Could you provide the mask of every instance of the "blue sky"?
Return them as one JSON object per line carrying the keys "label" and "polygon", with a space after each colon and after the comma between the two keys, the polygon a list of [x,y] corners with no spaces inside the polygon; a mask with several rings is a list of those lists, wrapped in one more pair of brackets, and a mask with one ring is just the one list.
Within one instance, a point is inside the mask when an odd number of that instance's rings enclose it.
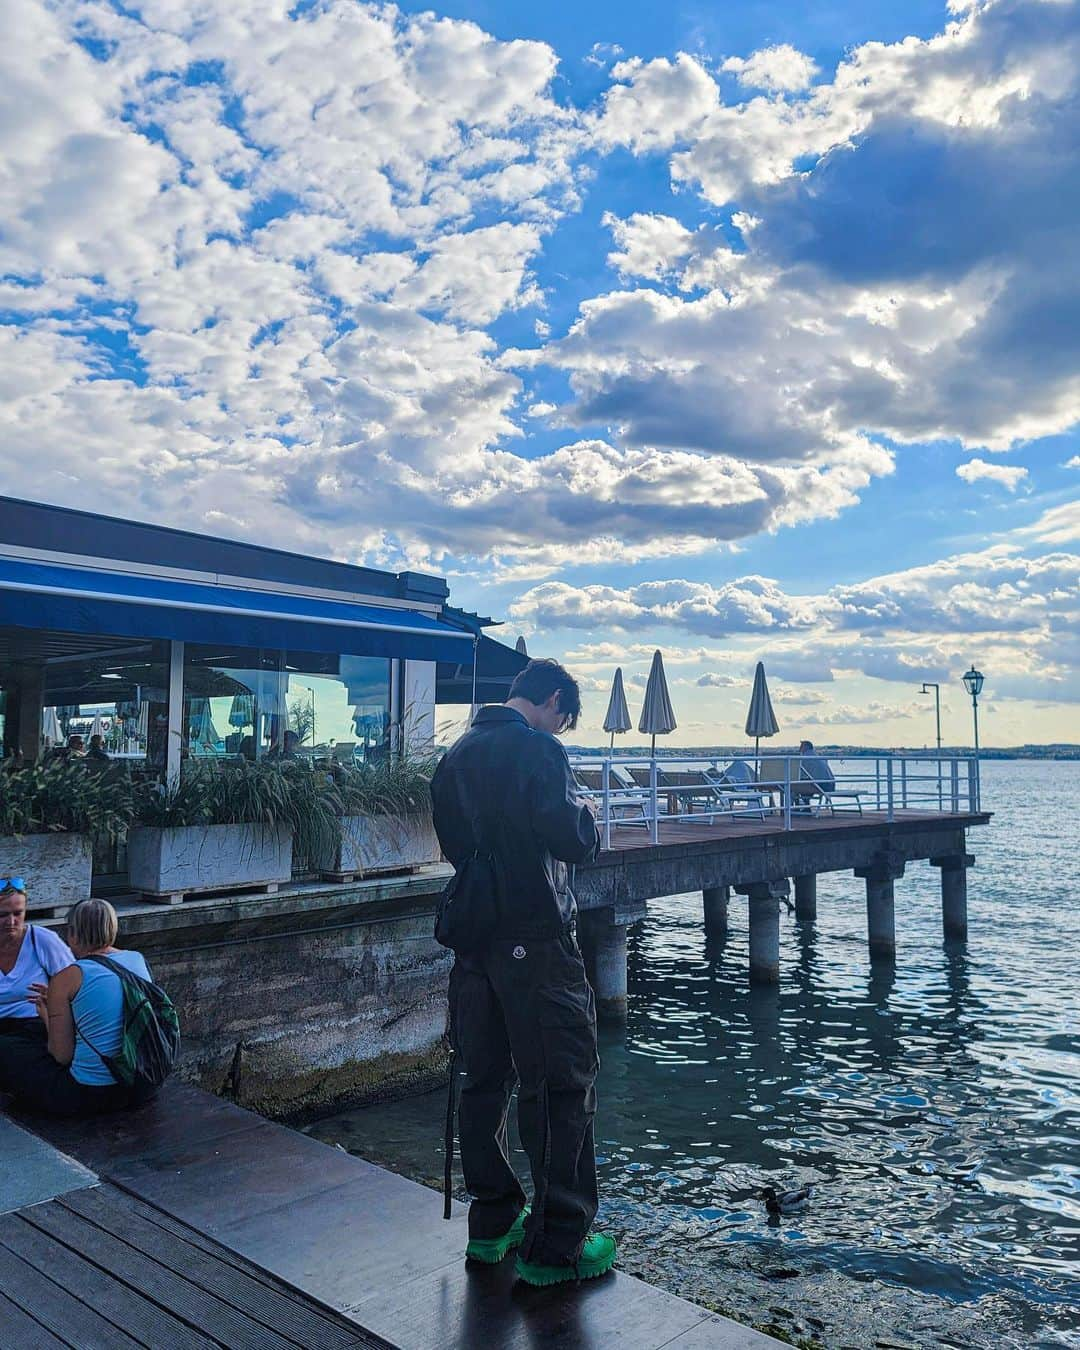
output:
{"label": "blue sky", "polygon": [[322,0],[290,9],[255,0],[154,0],[129,5],[0,0],[10,34],[0,53],[0,424],[6,491],[396,568],[411,566],[448,575],[456,602],[507,620],[506,634],[569,661],[586,687],[586,734],[600,721],[614,666],[623,665],[633,705],[655,646],[665,650],[682,744],[738,740],[754,662],[765,660],[785,737],[922,745],[933,732],[920,681],[945,681],[945,738],[969,735],[959,675],[973,659],[988,672],[984,735],[993,743],[1079,739],[1076,666],[1080,371],[1080,146],[1080,14],[1073,0],[956,0],[943,4],[536,5],[460,1],[436,8]]}

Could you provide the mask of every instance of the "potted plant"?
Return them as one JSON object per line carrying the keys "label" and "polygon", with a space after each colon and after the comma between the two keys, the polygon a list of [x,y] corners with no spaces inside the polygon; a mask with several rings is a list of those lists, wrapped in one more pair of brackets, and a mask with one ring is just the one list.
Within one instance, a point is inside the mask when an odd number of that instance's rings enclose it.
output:
{"label": "potted plant", "polygon": [[294,847],[304,859],[323,855],[339,832],[340,805],[331,779],[301,763],[232,761],[221,764],[187,764],[173,789],[155,785],[145,792],[138,806],[138,823],[128,835],[128,869],[131,886],[151,898],[174,904],[193,892],[261,887],[269,894],[291,878]]}
{"label": "potted plant", "polygon": [[20,875],[26,879],[28,906],[31,910],[66,908],[91,894],[93,843],[96,838],[116,839],[131,822],[135,798],[130,778],[123,766],[112,766],[101,772],[82,760],[65,760],[18,769],[5,764],[0,772],[0,876]]}
{"label": "potted plant", "polygon": [[342,815],[339,832],[331,850],[312,856],[325,879],[344,880],[371,873],[410,869],[439,860],[441,854],[431,817],[430,784],[437,758],[408,750],[371,762],[334,770],[334,781]]}

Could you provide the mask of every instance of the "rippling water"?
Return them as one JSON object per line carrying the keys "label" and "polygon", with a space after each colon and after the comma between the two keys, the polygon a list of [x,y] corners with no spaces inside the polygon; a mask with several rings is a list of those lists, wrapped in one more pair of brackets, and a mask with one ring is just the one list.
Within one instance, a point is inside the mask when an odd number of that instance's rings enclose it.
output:
{"label": "rippling water", "polygon": [[[731,933],[723,947],[705,949],[698,893],[657,900],[631,937],[627,1028],[602,1031],[597,1140],[604,1226],[620,1238],[623,1268],[752,1323],[766,1323],[828,1346],[1080,1346],[1080,1003],[1078,999],[1076,847],[1080,814],[1080,763],[991,762],[984,769],[984,802],[997,813],[991,826],[968,835],[979,865],[969,875],[970,938],[966,949],[945,949],[941,937],[938,873],[914,864],[896,888],[898,954],[895,969],[869,966],[862,883],[847,875],[821,876],[817,924],[782,920],[781,987],[767,991],[748,989],[745,902],[731,902]],[[322,1120],[311,1131],[435,1185],[439,1176],[441,1093]],[[762,1184],[817,1186],[808,1211],[770,1227],[757,1197]]]}

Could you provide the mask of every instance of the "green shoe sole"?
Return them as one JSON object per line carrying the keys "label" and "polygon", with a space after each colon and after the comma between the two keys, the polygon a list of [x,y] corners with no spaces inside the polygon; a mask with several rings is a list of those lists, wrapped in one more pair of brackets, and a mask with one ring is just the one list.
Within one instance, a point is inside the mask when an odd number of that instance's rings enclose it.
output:
{"label": "green shoe sole", "polygon": [[521,1244],[524,1238],[525,1221],[529,1213],[529,1206],[525,1206],[509,1230],[501,1237],[490,1239],[469,1239],[465,1253],[466,1259],[488,1264],[496,1264],[502,1261],[511,1250]]}
{"label": "green shoe sole", "polygon": [[515,1268],[517,1277],[531,1285],[541,1287],[600,1277],[612,1270],[617,1254],[616,1244],[609,1238],[599,1242],[593,1237],[589,1245],[595,1243],[595,1255],[583,1254],[576,1267],[535,1264],[518,1259]]}

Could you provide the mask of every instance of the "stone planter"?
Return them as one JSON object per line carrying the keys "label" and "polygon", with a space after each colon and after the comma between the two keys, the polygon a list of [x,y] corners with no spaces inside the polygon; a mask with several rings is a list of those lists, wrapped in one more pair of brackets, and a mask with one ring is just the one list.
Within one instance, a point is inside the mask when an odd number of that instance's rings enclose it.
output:
{"label": "stone planter", "polygon": [[332,853],[317,859],[318,870],[328,879],[343,879],[371,873],[405,870],[440,860],[441,853],[429,811],[406,816],[384,815],[353,816],[342,819],[342,837]]}
{"label": "stone planter", "polygon": [[127,848],[129,880],[133,890],[142,892],[146,898],[167,903],[180,903],[186,894],[258,887],[270,894],[290,879],[292,863],[292,835],[287,826],[230,825],[169,828],[139,826],[129,831]]}
{"label": "stone planter", "polygon": [[90,836],[78,833],[54,832],[19,836],[0,836],[0,876],[22,876],[27,884],[27,908],[30,913],[65,911],[80,900],[88,898],[91,892],[92,868],[92,852]]}

